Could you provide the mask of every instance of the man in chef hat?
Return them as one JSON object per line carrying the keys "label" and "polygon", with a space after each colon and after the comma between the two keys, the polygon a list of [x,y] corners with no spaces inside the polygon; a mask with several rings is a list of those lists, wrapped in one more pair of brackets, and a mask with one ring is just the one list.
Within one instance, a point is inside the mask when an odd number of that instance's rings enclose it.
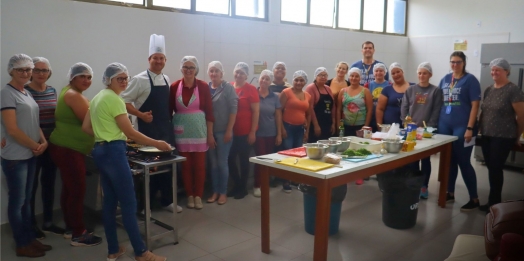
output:
{"label": "man in chef hat", "polygon": [[[167,75],[163,75],[162,71],[167,61],[165,47],[165,39],[163,35],[152,34],[150,37],[149,50],[149,68],[135,76],[131,79],[126,90],[121,95],[126,104],[126,108],[128,113],[137,117],[138,131],[151,138],[165,141],[171,144],[175,141],[171,123],[171,115],[169,115],[169,91],[170,81]],[[161,204],[164,209],[173,212],[174,206],[172,199],[172,177],[171,173],[165,173],[151,176],[150,183],[150,198],[154,200],[158,190],[161,190]],[[181,212],[182,208],[177,205],[177,212]]]}

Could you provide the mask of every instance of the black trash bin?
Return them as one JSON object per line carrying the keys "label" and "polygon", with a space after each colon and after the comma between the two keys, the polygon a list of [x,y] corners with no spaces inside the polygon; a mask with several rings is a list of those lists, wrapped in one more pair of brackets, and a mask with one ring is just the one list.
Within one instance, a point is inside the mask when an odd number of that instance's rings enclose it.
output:
{"label": "black trash bin", "polygon": [[[317,192],[316,187],[304,184],[300,184],[298,189],[304,193],[304,209],[305,231],[313,236],[315,231],[316,206],[317,198],[316,196]],[[333,235],[338,233],[341,211],[342,202],[346,195],[347,191],[347,185],[346,184],[332,189],[330,212],[329,235]]]}
{"label": "black trash bin", "polygon": [[424,176],[421,171],[415,170],[408,165],[385,173],[378,174],[377,176],[379,187],[383,194],[382,213],[382,219],[385,225],[392,228],[401,229],[406,229],[415,226],[418,212],[418,206],[420,193],[420,189],[424,180]]}

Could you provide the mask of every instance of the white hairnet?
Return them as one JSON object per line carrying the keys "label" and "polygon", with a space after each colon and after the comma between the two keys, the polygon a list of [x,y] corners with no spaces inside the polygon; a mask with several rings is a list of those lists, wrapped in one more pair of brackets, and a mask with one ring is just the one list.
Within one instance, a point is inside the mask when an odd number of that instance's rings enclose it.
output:
{"label": "white hairnet", "polygon": [[83,75],[88,75],[93,76],[93,71],[91,67],[84,63],[80,62],[75,64],[70,68],[67,76],[68,76],[69,81],[72,81],[76,76]]}
{"label": "white hairnet", "polygon": [[427,70],[428,72],[432,74],[432,67],[430,63],[428,62],[422,62],[422,63],[418,65],[417,71],[418,73],[418,70],[423,69]]}
{"label": "white hairnet", "polygon": [[301,77],[305,80],[306,85],[308,81],[308,77],[305,71],[301,70],[296,71],[293,75],[293,82],[296,78]]}
{"label": "white hairnet", "polygon": [[275,69],[278,65],[282,65],[285,69],[286,68],[286,64],[284,62],[278,61],[273,65],[273,66],[272,70],[276,70]]}
{"label": "white hairnet", "polygon": [[220,61],[213,61],[208,64],[207,74],[211,68],[215,68],[219,70],[219,71],[223,73],[223,67]]}
{"label": "white hairnet", "polygon": [[24,54],[15,54],[15,55],[11,57],[9,61],[7,70],[9,74],[11,73],[13,69],[22,68],[29,68],[33,69],[34,65],[32,60],[28,55]]}
{"label": "white hairnet", "polygon": [[48,67],[51,72],[52,70],[49,60],[43,57],[34,57],[33,59],[32,57],[33,63],[34,64],[38,63],[42,62],[40,63],[45,63]]}
{"label": "white hairnet", "polygon": [[362,77],[362,73],[360,69],[356,67],[352,67],[350,70],[349,68],[348,75],[351,75],[353,73],[358,73],[359,76]]}
{"label": "white hairnet", "polygon": [[122,73],[124,73],[128,74],[128,70],[127,69],[123,64],[115,62],[116,63],[113,63],[109,64],[104,72],[102,82],[107,86],[109,86],[111,83],[111,79]]}
{"label": "white hairnet", "polygon": [[320,67],[316,69],[314,73],[314,79],[315,77],[315,80],[319,73],[320,74],[322,72],[326,72],[327,74],[327,69],[324,67]]}
{"label": "white hairnet", "polygon": [[403,71],[403,69],[401,65],[397,62],[393,62],[390,66],[389,69],[390,73],[394,68],[397,68]]}
{"label": "white hairnet", "polygon": [[185,62],[189,62],[193,63],[196,68],[195,71],[195,76],[198,75],[199,70],[199,66],[197,58],[194,56],[184,56],[181,61],[180,65],[180,69],[182,72],[182,68]]}
{"label": "white hairnet", "polygon": [[388,71],[386,65],[382,63],[378,63],[374,65],[373,68],[373,72],[375,72],[375,70],[379,69],[383,69],[386,74]]}
{"label": "white hairnet", "polygon": [[497,58],[493,60],[492,60],[489,65],[490,65],[490,69],[492,67],[498,67],[509,72],[511,68],[509,62],[503,58]]}
{"label": "white hairnet", "polygon": [[260,79],[264,76],[268,76],[270,78],[270,82],[273,82],[274,78],[274,75],[272,71],[266,69],[264,70],[260,73],[260,75],[259,79]]}
{"label": "white hairnet", "polygon": [[237,70],[241,70],[247,75],[249,75],[249,65],[247,63],[243,62],[239,62],[239,64],[238,62],[234,68],[233,72],[236,72]]}

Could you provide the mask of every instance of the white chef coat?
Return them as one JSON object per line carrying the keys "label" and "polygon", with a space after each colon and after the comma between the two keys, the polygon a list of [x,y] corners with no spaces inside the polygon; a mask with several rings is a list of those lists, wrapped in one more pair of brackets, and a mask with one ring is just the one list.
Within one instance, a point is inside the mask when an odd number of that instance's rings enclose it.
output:
{"label": "white chef coat", "polygon": [[120,94],[123,99],[125,103],[133,103],[136,109],[140,109],[140,108],[149,96],[152,87],[149,80],[148,71],[155,86],[163,86],[167,83],[164,81],[164,77],[168,84],[171,84],[170,80],[168,76],[161,73],[157,75],[149,70],[147,70],[138,74],[131,79],[125,91]]}

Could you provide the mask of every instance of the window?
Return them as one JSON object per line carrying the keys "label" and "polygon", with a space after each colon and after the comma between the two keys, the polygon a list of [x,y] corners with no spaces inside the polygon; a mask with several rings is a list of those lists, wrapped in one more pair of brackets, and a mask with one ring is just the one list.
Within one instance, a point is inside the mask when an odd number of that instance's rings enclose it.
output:
{"label": "window", "polygon": [[405,34],[406,10],[406,0],[388,0],[387,10],[387,25],[386,32],[389,33],[401,34]]}
{"label": "window", "polygon": [[281,0],[281,21],[336,28],[342,28],[355,30],[397,34],[405,35],[407,0]]}
{"label": "window", "polygon": [[[121,5],[129,7],[135,7],[155,10],[172,11],[175,9],[180,12],[206,14],[206,13],[239,18],[261,20],[267,20],[268,6],[268,0],[71,0],[74,1],[109,4],[114,5]],[[303,0],[306,2],[309,0]]]}

